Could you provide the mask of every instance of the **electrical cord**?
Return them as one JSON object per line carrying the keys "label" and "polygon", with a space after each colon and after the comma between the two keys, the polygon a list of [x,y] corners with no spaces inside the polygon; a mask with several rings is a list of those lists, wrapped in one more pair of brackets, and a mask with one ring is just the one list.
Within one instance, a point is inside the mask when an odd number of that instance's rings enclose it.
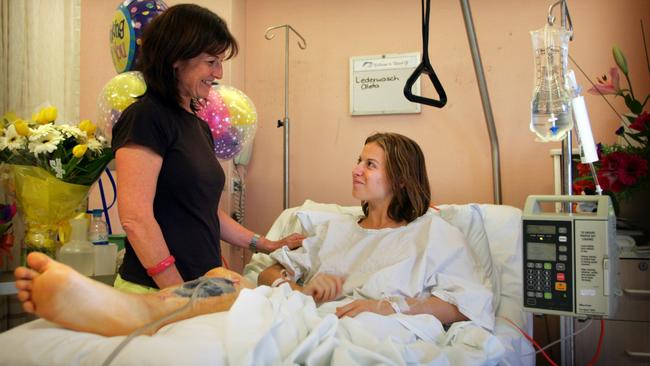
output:
{"label": "electrical cord", "polygon": [[[590,317],[588,323],[584,327],[570,335],[564,337],[549,344],[542,348],[534,339],[507,317],[499,316],[503,319],[510,323],[515,328],[538,349],[538,351],[522,356],[525,357],[530,356],[541,352],[547,361],[553,366],[558,366],[548,355],[545,351],[545,349],[557,343],[565,340],[570,337],[574,337],[588,328],[591,324],[592,319]],[[596,352],[592,358],[587,364],[587,366],[591,366],[595,364],[599,357],[602,347],[602,342],[604,338],[605,329],[604,328],[604,321],[605,320],[601,319],[601,324],[599,340],[597,346]]]}
{"label": "electrical cord", "polygon": [[537,348],[541,350],[542,354],[549,363],[553,366],[558,366],[548,355],[535,340],[522,329],[513,322],[513,321],[506,317],[501,316],[499,317],[507,321],[514,327],[530,342]]}
{"label": "electrical cord", "polygon": [[234,195],[234,207],[233,218],[239,223],[243,225],[244,224],[245,210],[245,185],[244,178],[241,173],[239,169],[240,165],[235,165],[234,173],[236,174],[237,178],[238,186],[233,187]]}
{"label": "electrical cord", "polygon": [[135,330],[124,339],[109,355],[102,364],[102,366],[109,366],[111,363],[124,348],[136,337],[151,329],[156,329],[158,328],[167,321],[171,319],[178,314],[184,311],[193,305],[198,295],[199,289],[209,282],[211,278],[203,277],[199,277],[200,281],[193,291],[188,303],[157,320],[143,326]]}
{"label": "electrical cord", "polygon": [[532,355],[537,354],[571,337],[573,337],[581,333],[586,330],[590,326],[592,322],[592,318],[589,318],[585,326],[574,332],[573,334],[565,336],[550,343],[543,347],[539,350],[535,352],[524,355],[524,357],[527,357]]}
{"label": "electrical cord", "polygon": [[591,360],[587,363],[587,366],[591,366],[595,364],[598,359],[600,355],[601,350],[605,332],[604,324],[604,320],[602,318],[601,321],[601,329],[598,343],[596,351],[594,355]]}

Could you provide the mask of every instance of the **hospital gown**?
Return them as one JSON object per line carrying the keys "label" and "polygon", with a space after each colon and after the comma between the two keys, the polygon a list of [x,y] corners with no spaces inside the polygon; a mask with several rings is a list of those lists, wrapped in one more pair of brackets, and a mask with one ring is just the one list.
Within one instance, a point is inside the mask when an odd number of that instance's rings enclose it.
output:
{"label": "hospital gown", "polygon": [[[307,283],[320,272],[346,277],[343,287],[343,303],[358,299],[372,299],[379,300],[395,296],[415,298],[437,297],[458,307],[459,311],[472,321],[491,331],[494,325],[494,315],[491,305],[493,293],[481,283],[481,274],[475,272],[477,268],[463,234],[456,228],[445,221],[435,212],[431,210],[424,215],[405,226],[397,228],[365,229],[359,226],[356,217],[345,215],[334,218],[315,227],[314,235],[304,240],[302,248],[292,251],[285,247],[271,254],[272,258],[294,273],[297,280]],[[308,213],[297,212],[300,222],[309,222]]]}

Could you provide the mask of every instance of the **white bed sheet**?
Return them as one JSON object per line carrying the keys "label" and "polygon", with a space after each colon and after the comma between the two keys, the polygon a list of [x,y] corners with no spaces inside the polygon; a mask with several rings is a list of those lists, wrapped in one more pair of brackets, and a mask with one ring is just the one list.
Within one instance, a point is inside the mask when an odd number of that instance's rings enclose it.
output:
{"label": "white bed sheet", "polygon": [[[310,298],[282,286],[276,289],[261,287],[243,292],[229,312],[205,315],[166,326],[153,336],[138,336],[114,361],[114,365],[140,364],[165,365],[190,364],[194,365],[303,364],[440,364],[481,364],[534,365],[534,357],[521,358],[525,355],[533,350],[519,333],[503,320],[497,317],[494,336],[480,327],[469,322],[458,323],[447,332],[443,332],[438,322],[422,330],[430,341],[414,338],[411,332],[405,332],[398,315],[383,317],[370,314],[352,319],[338,319],[323,309],[317,309]],[[123,337],[105,337],[66,330],[44,320],[38,320],[0,334],[0,365],[100,365]],[[521,259],[520,210],[505,206],[480,205],[495,266],[502,280],[500,302],[497,316],[506,316],[530,332],[532,324],[529,317],[521,310]],[[290,220],[279,220],[291,215],[284,213],[273,228],[292,229]],[[336,206],[333,210],[356,210]]]}

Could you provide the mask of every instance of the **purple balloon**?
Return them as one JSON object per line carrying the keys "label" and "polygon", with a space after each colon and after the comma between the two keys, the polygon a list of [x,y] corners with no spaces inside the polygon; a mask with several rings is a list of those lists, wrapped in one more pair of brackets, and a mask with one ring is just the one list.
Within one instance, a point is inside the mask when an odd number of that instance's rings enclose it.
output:
{"label": "purple balloon", "polygon": [[215,146],[214,148],[215,154],[218,158],[223,159],[231,159],[240,152],[242,148],[242,144],[241,137],[239,131],[235,128],[230,128],[227,133],[223,133],[218,136],[214,138],[214,142]]}
{"label": "purple balloon", "polygon": [[113,23],[111,27],[109,41],[111,45],[111,53],[116,71],[120,73],[133,70],[142,42],[142,37],[144,29],[155,17],[165,11],[168,7],[163,0],[124,0],[118,7],[113,18]]}

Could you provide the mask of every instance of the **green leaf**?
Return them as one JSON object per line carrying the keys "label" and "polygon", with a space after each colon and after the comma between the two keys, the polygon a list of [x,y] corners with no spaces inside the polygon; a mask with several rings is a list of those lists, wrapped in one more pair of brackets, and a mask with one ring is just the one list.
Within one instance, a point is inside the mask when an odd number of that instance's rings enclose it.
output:
{"label": "green leaf", "polygon": [[634,140],[640,143],[644,143],[644,139],[639,136],[638,134],[634,134],[628,133],[627,135]]}
{"label": "green leaf", "polygon": [[634,99],[631,95],[627,94],[624,97],[626,106],[630,109],[631,112],[637,115],[641,114],[643,110],[643,106],[642,105],[638,100]]}

